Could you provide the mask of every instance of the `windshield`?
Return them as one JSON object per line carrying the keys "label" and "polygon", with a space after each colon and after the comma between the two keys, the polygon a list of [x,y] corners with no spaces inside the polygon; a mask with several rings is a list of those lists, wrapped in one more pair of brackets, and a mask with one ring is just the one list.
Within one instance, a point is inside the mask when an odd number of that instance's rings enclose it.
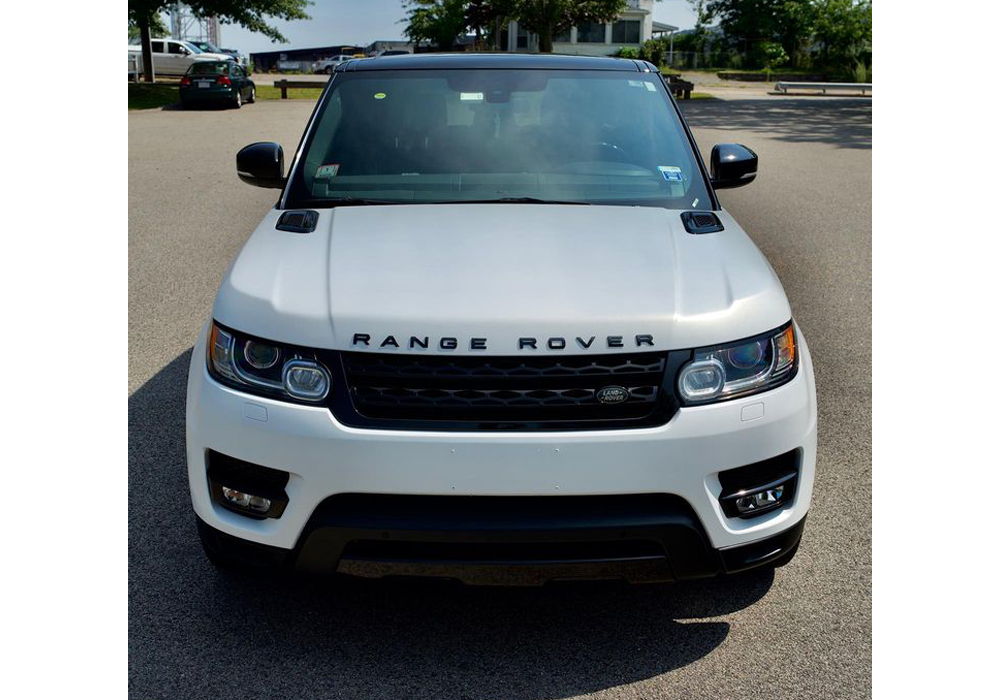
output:
{"label": "windshield", "polygon": [[196,42],[189,42],[191,43],[203,52],[216,53],[220,53],[222,51],[209,42],[198,41]]}
{"label": "windshield", "polygon": [[191,65],[188,70],[187,75],[215,75],[228,73],[229,68],[229,62],[220,62],[200,61]]}
{"label": "windshield", "polygon": [[678,208],[711,207],[703,177],[682,126],[657,75],[623,71],[501,70],[368,71],[337,74],[317,116],[316,123],[289,187],[287,206],[329,206],[367,201],[420,203],[489,201],[541,201],[639,205]]}

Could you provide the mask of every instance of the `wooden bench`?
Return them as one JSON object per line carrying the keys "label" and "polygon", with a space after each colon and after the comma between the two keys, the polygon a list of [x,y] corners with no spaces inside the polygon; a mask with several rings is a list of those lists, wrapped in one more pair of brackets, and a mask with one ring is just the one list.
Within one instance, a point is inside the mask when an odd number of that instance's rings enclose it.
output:
{"label": "wooden bench", "polygon": [[692,82],[684,80],[679,75],[667,74],[667,83],[670,89],[677,98],[690,99],[690,94],[694,87]]}
{"label": "wooden bench", "polygon": [[823,94],[826,94],[827,90],[836,91],[860,91],[862,95],[872,92],[872,83],[856,83],[798,82],[778,81],[775,86],[775,90],[780,93],[787,94],[789,90],[822,90]]}
{"label": "wooden bench", "polygon": [[279,88],[281,92],[281,99],[287,99],[287,89],[292,88],[321,89],[325,88],[327,81],[323,80],[318,81],[314,80],[290,80],[282,79],[274,82],[274,86]]}

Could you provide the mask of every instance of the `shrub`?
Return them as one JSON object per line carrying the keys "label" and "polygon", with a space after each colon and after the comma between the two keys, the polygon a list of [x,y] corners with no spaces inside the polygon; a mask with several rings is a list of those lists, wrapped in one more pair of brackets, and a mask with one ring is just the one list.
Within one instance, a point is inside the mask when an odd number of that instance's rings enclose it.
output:
{"label": "shrub", "polygon": [[643,43],[639,52],[639,58],[648,61],[657,67],[664,61],[666,49],[662,40],[654,40],[650,39]]}
{"label": "shrub", "polygon": [[635,48],[629,47],[622,47],[614,54],[616,57],[630,59],[636,59],[640,58],[640,54]]}
{"label": "shrub", "polygon": [[778,67],[788,62],[789,58],[782,45],[775,42],[762,42],[760,45],[760,50],[763,60],[763,67],[769,72]]}
{"label": "shrub", "polygon": [[871,83],[871,69],[862,62],[858,60],[853,70],[853,80],[857,83]]}

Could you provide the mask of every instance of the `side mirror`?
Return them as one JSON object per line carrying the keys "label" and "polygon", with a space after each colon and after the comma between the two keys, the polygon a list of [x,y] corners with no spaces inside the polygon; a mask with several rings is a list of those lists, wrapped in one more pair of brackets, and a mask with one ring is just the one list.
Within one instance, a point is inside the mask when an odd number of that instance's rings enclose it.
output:
{"label": "side mirror", "polygon": [[732,143],[716,144],[712,149],[710,161],[711,183],[714,189],[719,189],[739,187],[750,183],[755,179],[758,165],[758,158],[755,152],[743,145]]}
{"label": "side mirror", "polygon": [[279,144],[271,142],[259,142],[247,146],[240,150],[236,156],[237,174],[242,181],[251,185],[264,188],[282,188],[285,183],[283,157],[283,150]]}

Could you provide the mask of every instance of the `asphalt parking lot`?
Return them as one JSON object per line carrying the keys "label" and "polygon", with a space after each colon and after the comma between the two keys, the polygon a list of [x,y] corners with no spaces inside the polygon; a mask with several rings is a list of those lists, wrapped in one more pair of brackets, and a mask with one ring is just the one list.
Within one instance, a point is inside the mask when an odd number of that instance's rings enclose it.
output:
{"label": "asphalt parking lot", "polygon": [[812,508],[801,549],[791,564],[775,572],[693,584],[645,586],[582,583],[535,588],[464,587],[446,582],[382,581],[286,582],[232,578],[214,571],[200,551],[189,501],[184,454],[185,383],[191,346],[208,313],[219,281],[246,237],[276,198],[276,192],[242,185],[235,174],[234,154],[242,146],[262,139],[282,142],[289,161],[313,106],[307,101],[260,102],[237,110],[129,112],[129,696],[135,698],[457,698],[483,700],[589,697],[610,698],[859,698],[871,695],[871,101],[850,99],[766,98],[687,102],[683,107],[704,155],[719,141],[743,142],[759,153],[762,168],[754,185],[720,193],[722,201],[757,242],[781,278],[814,357],[820,416],[818,471]]}

